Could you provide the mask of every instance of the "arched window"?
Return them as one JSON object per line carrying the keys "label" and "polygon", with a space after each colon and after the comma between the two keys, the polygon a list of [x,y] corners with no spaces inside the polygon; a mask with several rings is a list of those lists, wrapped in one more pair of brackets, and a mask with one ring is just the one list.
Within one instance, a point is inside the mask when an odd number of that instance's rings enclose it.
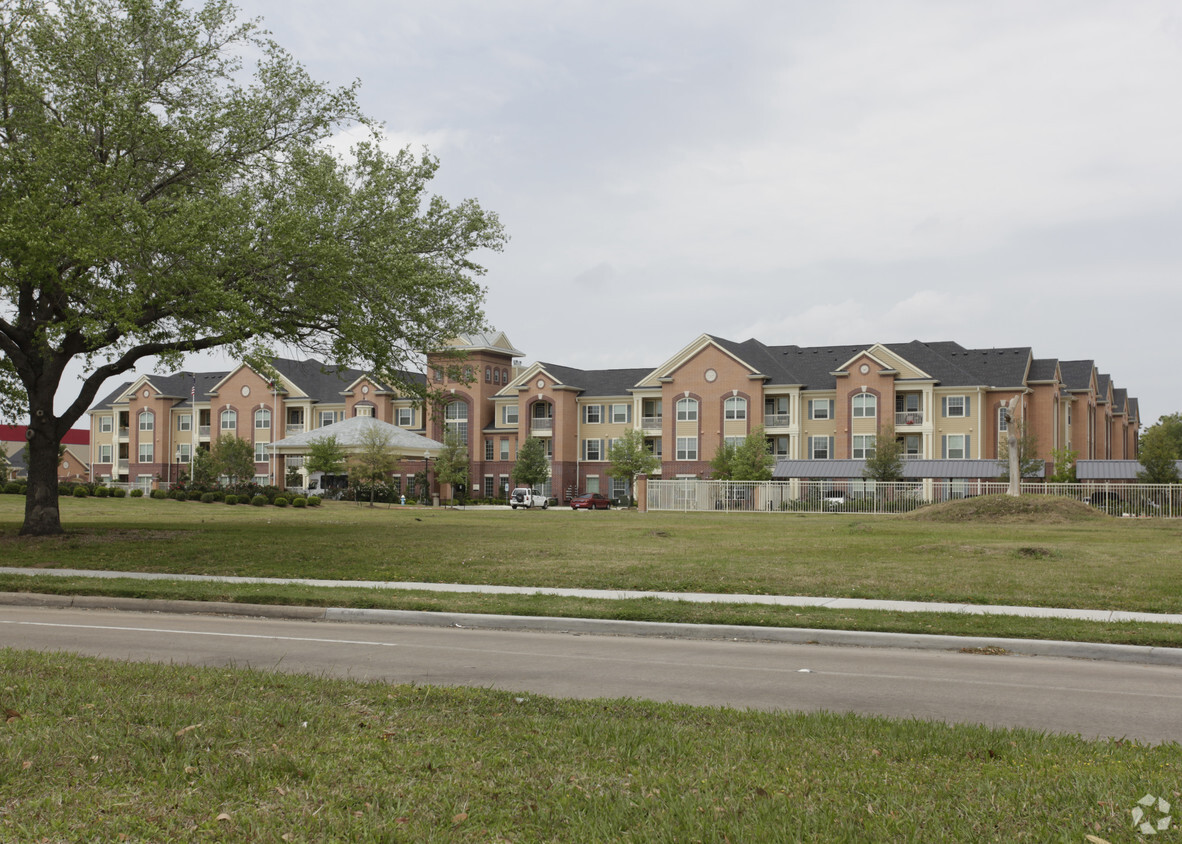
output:
{"label": "arched window", "polygon": [[502,369],[502,384],[509,384],[509,371],[506,369]]}
{"label": "arched window", "polygon": [[501,384],[500,374],[500,370],[496,369],[492,371],[493,381],[494,384]]}
{"label": "arched window", "polygon": [[747,399],[739,397],[730,397],[725,400],[724,405],[724,418],[727,420],[745,420],[747,417]]}
{"label": "arched window", "polygon": [[271,410],[264,408],[255,411],[254,418],[254,427],[257,429],[270,429],[271,425]]}
{"label": "arched window", "polygon": [[138,426],[140,431],[154,431],[154,414],[149,410],[142,410],[138,417]]}
{"label": "arched window", "polygon": [[491,383],[492,375],[491,367],[486,366],[485,375],[485,379],[486,383]]}
{"label": "arched window", "polygon": [[468,408],[465,402],[456,400],[447,404],[445,408],[445,427],[446,433],[455,435],[461,442],[466,444],[468,439]]}
{"label": "arched window", "polygon": [[698,400],[689,398],[684,398],[677,401],[676,406],[677,421],[696,421],[698,418]]}
{"label": "arched window", "polygon": [[235,410],[229,409],[221,412],[220,417],[220,429],[224,431],[235,431],[237,426],[237,415]]}
{"label": "arched window", "polygon": [[872,394],[862,393],[854,396],[852,402],[852,416],[855,418],[872,418],[876,416],[877,398]]}

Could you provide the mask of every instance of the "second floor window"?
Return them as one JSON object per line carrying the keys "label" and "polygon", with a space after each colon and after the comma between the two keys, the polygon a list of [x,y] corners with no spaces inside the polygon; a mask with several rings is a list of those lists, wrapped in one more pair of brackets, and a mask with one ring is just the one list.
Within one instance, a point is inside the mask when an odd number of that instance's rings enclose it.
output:
{"label": "second floor window", "polygon": [[698,418],[698,404],[697,400],[689,398],[684,398],[677,401],[676,406],[677,421],[696,421]]}
{"label": "second floor window", "polygon": [[727,420],[745,420],[747,417],[747,402],[745,398],[736,397],[726,398],[724,405],[724,418]]}
{"label": "second floor window", "polygon": [[858,394],[853,397],[852,404],[852,416],[855,418],[872,418],[876,416],[877,401],[876,396],[869,394]]}
{"label": "second floor window", "polygon": [[138,415],[138,425],[140,431],[154,431],[154,415],[151,411],[145,410]]}
{"label": "second floor window", "polygon": [[237,415],[235,410],[224,410],[220,415],[220,428],[224,431],[234,431],[237,427]]}
{"label": "second floor window", "polygon": [[271,411],[268,409],[260,409],[255,412],[254,419],[254,425],[256,429],[269,429],[271,426]]}

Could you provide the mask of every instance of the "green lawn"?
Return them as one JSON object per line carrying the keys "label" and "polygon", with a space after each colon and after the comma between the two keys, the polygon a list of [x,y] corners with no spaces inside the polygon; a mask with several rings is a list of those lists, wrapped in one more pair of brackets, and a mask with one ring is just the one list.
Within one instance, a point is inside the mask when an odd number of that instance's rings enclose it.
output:
{"label": "green lawn", "polygon": [[[809,595],[1172,612],[1182,611],[1182,522],[1106,518],[1057,524],[934,523],[899,517],[820,515],[534,511],[529,512],[369,507],[339,504],[303,510],[133,499],[62,500],[65,537],[33,540],[17,538],[23,498],[0,495],[0,556],[14,565],[188,573],[653,590]],[[1182,641],[1177,625],[1120,624],[760,607],[699,606],[661,601],[588,601],[535,597],[513,598],[280,587],[79,581],[1,576],[0,590],[69,591],[225,600],[624,618],[1077,639],[1178,646]]]}
{"label": "green lawn", "polygon": [[[1182,776],[1178,744],[1152,746],[1005,730],[827,714],[763,713],[618,700],[560,701],[528,694],[361,683],[241,670],[116,663],[57,654],[0,653],[0,841],[427,842],[771,841],[1082,842],[1088,834],[1113,843],[1137,841],[1130,811],[1146,793],[1177,803]],[[1177,822],[1159,840],[1177,840]]]}

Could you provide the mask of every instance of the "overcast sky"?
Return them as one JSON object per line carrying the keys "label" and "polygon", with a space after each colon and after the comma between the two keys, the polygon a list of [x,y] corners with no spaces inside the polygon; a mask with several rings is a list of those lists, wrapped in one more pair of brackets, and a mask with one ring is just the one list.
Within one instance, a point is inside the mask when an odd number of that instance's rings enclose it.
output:
{"label": "overcast sky", "polygon": [[1144,421],[1179,410],[1178,329],[1182,319],[1182,3],[1010,0],[983,2],[736,2],[379,0],[238,0],[245,17],[261,16],[277,40],[321,80],[341,84],[360,78],[363,108],[383,123],[394,145],[427,146],[442,162],[434,189],[452,202],[472,196],[499,215],[512,239],[503,253],[485,255],[488,321],[533,359],[585,368],[657,366],[704,331],[731,339],[807,345],[953,340],[969,347],[1032,346],[1037,357],[1089,358],[1140,400]]}

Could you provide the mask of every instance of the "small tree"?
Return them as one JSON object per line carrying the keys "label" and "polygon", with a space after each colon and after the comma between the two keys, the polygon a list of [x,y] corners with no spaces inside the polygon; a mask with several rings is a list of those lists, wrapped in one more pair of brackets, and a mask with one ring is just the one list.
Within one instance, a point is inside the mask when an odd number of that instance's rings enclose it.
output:
{"label": "small tree", "polygon": [[286,470],[285,477],[285,486],[289,488],[299,486],[301,482],[301,476],[298,467],[289,465]]}
{"label": "small tree", "polygon": [[614,442],[608,452],[609,466],[606,473],[611,477],[628,480],[630,490],[635,490],[635,478],[641,474],[651,474],[660,464],[659,459],[647,448],[643,432],[632,428]]}
{"label": "small tree", "polygon": [[11,469],[6,446],[0,442],[0,483],[7,482]]}
{"label": "small tree", "polygon": [[373,507],[378,484],[386,482],[398,466],[398,460],[390,445],[391,437],[389,431],[372,424],[363,430],[359,438],[357,448],[349,457],[349,474],[355,482],[363,481],[368,483],[370,488],[370,506]]}
{"label": "small tree", "polygon": [[771,480],[775,459],[771,453],[763,427],[759,426],[751,431],[743,441],[736,446],[733,456],[731,479],[737,481],[764,481]]}
{"label": "small tree", "polygon": [[734,475],[735,457],[738,446],[723,439],[710,462],[710,478],[716,480],[732,480]]}
{"label": "small tree", "polygon": [[340,474],[345,467],[347,455],[343,447],[334,435],[328,435],[309,441],[308,449],[305,459],[305,469],[309,474],[320,473],[327,475]]}
{"label": "small tree", "polygon": [[454,493],[457,487],[463,485],[466,489],[470,476],[470,466],[468,449],[457,433],[449,430],[444,437],[444,445],[436,459],[436,478],[438,483],[451,485],[453,489],[453,498],[459,498]]}
{"label": "small tree", "polygon": [[1077,483],[1076,468],[1077,451],[1067,448],[1052,449],[1053,474],[1050,480],[1055,483]]}
{"label": "small tree", "polygon": [[[1012,433],[1017,444],[1018,468],[1019,478],[1036,477],[1045,467],[1045,461],[1038,457],[1038,438],[1024,420],[1011,420],[1009,426],[1015,429]],[[1001,441],[999,448],[999,461],[1003,461],[1001,479],[1008,481],[1010,477],[1010,454],[1009,437]]]}
{"label": "small tree", "polygon": [[254,449],[250,442],[231,434],[224,434],[215,441],[212,450],[212,456],[216,472],[227,477],[231,486],[236,486],[253,479],[255,472]]}
{"label": "small tree", "polygon": [[1150,427],[1146,433],[1155,429],[1160,429],[1164,432],[1165,438],[1169,444],[1175,459],[1182,459],[1182,412],[1161,416],[1156,424]]}
{"label": "small tree", "polygon": [[1140,439],[1138,459],[1144,469],[1136,475],[1142,483],[1169,484],[1179,483],[1179,476],[1175,453],[1167,431],[1164,427],[1156,425],[1148,429]]}
{"label": "small tree", "polygon": [[217,485],[218,471],[213,455],[209,449],[200,448],[195,451],[192,462],[192,484],[194,488],[205,490]]}
{"label": "small tree", "polygon": [[545,445],[539,438],[530,437],[519,448],[516,462],[512,473],[515,481],[520,485],[533,488],[542,484],[550,476],[550,465],[547,459]]}
{"label": "small tree", "polygon": [[898,440],[893,426],[886,425],[880,428],[875,438],[875,446],[873,452],[866,459],[862,477],[883,482],[896,482],[903,479],[903,456],[904,444]]}

